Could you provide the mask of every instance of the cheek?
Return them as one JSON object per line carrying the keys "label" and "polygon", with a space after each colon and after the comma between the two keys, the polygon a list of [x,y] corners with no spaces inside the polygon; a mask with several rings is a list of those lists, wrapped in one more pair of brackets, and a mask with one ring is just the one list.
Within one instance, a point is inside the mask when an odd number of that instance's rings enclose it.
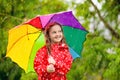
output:
{"label": "cheek", "polygon": [[52,38],[56,35],[53,34],[50,34],[49,37]]}
{"label": "cheek", "polygon": [[62,32],[61,34],[62,38],[64,36]]}

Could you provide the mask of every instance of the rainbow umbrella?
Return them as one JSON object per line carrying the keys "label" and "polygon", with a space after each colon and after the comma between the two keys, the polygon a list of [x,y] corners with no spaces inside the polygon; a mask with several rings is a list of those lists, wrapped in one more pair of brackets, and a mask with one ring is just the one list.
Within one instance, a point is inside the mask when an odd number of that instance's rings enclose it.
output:
{"label": "rainbow umbrella", "polygon": [[45,45],[45,40],[43,32],[43,30],[49,22],[56,22],[62,25],[64,35],[67,43],[69,47],[70,52],[72,56],[74,59],[78,57],[80,57],[83,46],[83,44],[86,38],[86,34],[88,33],[82,26],[79,22],[74,16],[72,13],[72,11],[68,11],[66,12],[61,12],[52,14],[42,15],[36,17],[32,19],[25,23],[15,27],[10,30],[9,31],[9,36],[8,41],[7,52],[6,57],[9,57],[15,62],[22,68],[27,72],[34,71],[33,66],[33,64],[36,53],[38,50],[39,49]]}

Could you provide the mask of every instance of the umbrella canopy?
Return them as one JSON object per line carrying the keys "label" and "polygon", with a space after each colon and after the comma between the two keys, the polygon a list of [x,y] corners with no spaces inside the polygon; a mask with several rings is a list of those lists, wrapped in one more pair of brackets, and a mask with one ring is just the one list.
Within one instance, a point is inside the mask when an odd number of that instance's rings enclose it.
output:
{"label": "umbrella canopy", "polygon": [[67,43],[69,47],[70,52],[72,56],[74,59],[78,57],[80,57],[83,46],[84,40],[85,42],[87,32],[82,26],[79,22],[74,16],[72,13],[72,11],[66,11],[68,12],[63,12],[51,14],[45,15],[41,15],[34,18],[25,23],[15,27],[10,30],[9,31],[9,36],[8,41],[7,52],[6,56],[9,57],[15,62],[22,68],[27,72],[34,71],[33,66],[34,58],[38,49],[39,49],[45,45],[45,40],[43,32],[43,30],[49,22],[56,22],[62,25],[63,31],[63,33],[65,37]]}

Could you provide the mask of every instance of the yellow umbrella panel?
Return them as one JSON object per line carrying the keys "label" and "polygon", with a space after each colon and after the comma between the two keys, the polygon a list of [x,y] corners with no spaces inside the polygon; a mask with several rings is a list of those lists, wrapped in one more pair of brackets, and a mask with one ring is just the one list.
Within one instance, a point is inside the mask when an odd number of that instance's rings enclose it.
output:
{"label": "yellow umbrella panel", "polygon": [[38,38],[41,33],[41,30],[38,29],[32,26],[27,24],[22,24],[24,25],[21,25],[11,29],[9,32],[9,35],[8,44],[6,57],[9,57],[15,62],[22,68],[26,71],[27,71],[28,63],[32,48],[36,39]]}

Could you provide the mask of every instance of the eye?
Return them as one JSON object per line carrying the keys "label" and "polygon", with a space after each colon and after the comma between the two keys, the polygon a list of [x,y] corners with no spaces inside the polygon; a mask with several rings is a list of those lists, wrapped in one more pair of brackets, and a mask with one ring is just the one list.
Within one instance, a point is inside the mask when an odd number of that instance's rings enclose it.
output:
{"label": "eye", "polygon": [[60,32],[62,32],[62,30],[57,31]]}
{"label": "eye", "polygon": [[57,32],[55,31],[51,32],[54,34]]}

